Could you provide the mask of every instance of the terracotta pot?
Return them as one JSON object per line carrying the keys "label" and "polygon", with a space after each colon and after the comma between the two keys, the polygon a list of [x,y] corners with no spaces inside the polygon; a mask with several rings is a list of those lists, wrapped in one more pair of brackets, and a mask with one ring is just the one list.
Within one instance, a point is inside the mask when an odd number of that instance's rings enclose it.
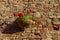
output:
{"label": "terracotta pot", "polygon": [[29,23],[26,22],[21,20],[16,20],[16,25],[17,23],[18,27],[22,27],[20,28],[24,27],[24,28],[29,26]]}

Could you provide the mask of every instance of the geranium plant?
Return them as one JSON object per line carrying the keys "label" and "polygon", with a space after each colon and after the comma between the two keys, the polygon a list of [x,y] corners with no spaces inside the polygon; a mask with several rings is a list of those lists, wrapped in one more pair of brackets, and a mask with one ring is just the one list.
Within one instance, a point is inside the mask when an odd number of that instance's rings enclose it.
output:
{"label": "geranium plant", "polygon": [[36,23],[30,19],[29,14],[21,12],[17,13],[18,14],[14,13],[15,14],[13,15],[17,17],[18,16],[18,18],[17,19],[19,20],[17,21],[22,21],[29,24]]}
{"label": "geranium plant", "polygon": [[18,14],[14,13],[14,16],[18,16],[18,20],[23,20],[21,21],[29,20],[30,19],[28,14],[20,12],[21,13],[16,13]]}

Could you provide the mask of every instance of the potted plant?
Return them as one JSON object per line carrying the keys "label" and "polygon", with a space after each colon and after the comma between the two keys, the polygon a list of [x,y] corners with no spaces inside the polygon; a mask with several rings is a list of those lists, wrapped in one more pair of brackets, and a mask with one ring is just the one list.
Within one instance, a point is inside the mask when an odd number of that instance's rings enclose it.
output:
{"label": "potted plant", "polygon": [[31,20],[28,14],[27,13],[23,13],[21,12],[16,14],[19,14],[17,15],[15,14],[13,15],[17,17],[18,16],[17,20],[16,18],[16,23],[17,23],[19,27],[27,27],[31,24],[35,24],[35,21]]}

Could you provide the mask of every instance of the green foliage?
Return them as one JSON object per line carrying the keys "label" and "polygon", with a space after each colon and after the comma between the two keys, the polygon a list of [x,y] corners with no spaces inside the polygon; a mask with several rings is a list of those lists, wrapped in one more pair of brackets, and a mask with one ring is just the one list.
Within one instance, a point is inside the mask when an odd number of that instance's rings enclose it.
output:
{"label": "green foliage", "polygon": [[28,20],[29,20],[29,15],[27,14],[23,14],[25,15],[17,20],[23,20],[21,21]]}

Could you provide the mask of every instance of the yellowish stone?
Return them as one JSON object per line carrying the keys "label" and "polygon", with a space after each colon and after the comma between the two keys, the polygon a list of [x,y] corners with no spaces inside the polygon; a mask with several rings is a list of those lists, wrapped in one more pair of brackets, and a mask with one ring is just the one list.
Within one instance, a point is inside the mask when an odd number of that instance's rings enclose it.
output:
{"label": "yellowish stone", "polygon": [[60,18],[60,16],[57,16],[57,18]]}
{"label": "yellowish stone", "polygon": [[49,18],[58,18],[55,16],[49,16]]}
{"label": "yellowish stone", "polygon": [[39,12],[35,12],[37,13],[34,13],[34,17],[38,17],[37,18],[41,17],[40,13]]}

